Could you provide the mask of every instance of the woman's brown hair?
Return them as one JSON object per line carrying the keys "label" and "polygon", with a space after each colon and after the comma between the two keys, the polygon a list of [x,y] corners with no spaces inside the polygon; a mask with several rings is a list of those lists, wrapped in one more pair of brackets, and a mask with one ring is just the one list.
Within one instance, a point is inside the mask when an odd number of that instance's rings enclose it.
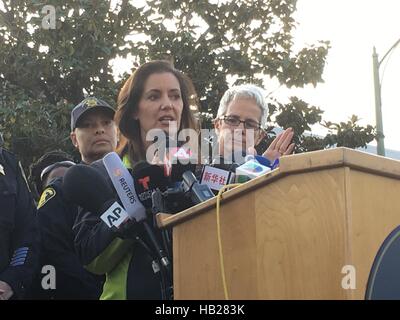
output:
{"label": "woman's brown hair", "polygon": [[119,147],[117,151],[121,155],[128,153],[130,160],[132,164],[138,161],[146,159],[146,151],[142,140],[139,121],[134,119],[133,116],[138,109],[138,105],[143,93],[145,84],[150,75],[158,73],[172,73],[178,80],[180,87],[183,104],[183,108],[181,118],[181,122],[179,125],[179,130],[188,128],[198,130],[197,122],[189,106],[197,106],[197,97],[191,80],[182,73],[173,67],[169,61],[157,60],[142,64],[128,79],[124,84],[118,96],[117,103],[117,110],[115,116],[115,120],[122,135]]}

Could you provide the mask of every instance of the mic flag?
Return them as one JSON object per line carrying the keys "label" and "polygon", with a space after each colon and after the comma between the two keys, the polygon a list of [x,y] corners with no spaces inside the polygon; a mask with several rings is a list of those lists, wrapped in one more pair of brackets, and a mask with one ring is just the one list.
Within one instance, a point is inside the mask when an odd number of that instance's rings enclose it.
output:
{"label": "mic flag", "polygon": [[145,161],[141,161],[134,166],[132,170],[132,174],[135,182],[135,188],[137,192],[139,199],[145,208],[152,208],[152,193],[158,190],[163,192],[167,189],[168,185],[168,179],[164,175],[163,169],[159,166],[155,165],[151,165]]}
{"label": "mic flag", "polygon": [[105,222],[108,227],[111,228],[114,226],[117,228],[119,228],[121,224],[122,224],[129,219],[129,215],[128,214],[124,209],[118,202],[114,202],[100,217],[103,222]]}
{"label": "mic flag", "polygon": [[206,165],[203,168],[202,174],[200,182],[202,184],[208,185],[213,191],[219,191],[222,187],[226,185],[234,182],[234,178],[235,176],[233,172],[212,166]]}
{"label": "mic flag", "polygon": [[135,190],[133,178],[129,172],[123,164],[119,156],[115,152],[111,152],[106,155],[103,159],[104,165],[121,201],[123,206],[127,212],[130,217],[135,219],[136,221],[140,221],[146,219],[146,211],[144,206],[139,200]]}
{"label": "mic flag", "polygon": [[247,161],[242,165],[237,168],[236,169],[236,182],[241,183],[243,183],[262,175],[271,171],[271,168],[262,165],[257,161],[255,160],[254,156],[247,156],[248,161]]}

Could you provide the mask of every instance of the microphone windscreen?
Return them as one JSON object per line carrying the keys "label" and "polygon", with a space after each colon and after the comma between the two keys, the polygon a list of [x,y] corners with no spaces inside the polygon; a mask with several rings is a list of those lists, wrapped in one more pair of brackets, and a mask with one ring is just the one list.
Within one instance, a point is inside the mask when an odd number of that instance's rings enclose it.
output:
{"label": "microphone windscreen", "polygon": [[132,169],[132,174],[135,185],[135,189],[142,204],[147,208],[152,208],[152,193],[158,189],[163,192],[168,188],[169,184],[168,178],[164,177],[164,170],[159,166],[155,165],[151,165],[145,161],[139,161]]}
{"label": "microphone windscreen", "polygon": [[68,169],[63,179],[62,187],[63,193],[67,200],[80,206],[92,212],[100,213],[106,203],[115,198],[112,189],[108,184],[106,179],[95,169],[87,165],[78,164]]}

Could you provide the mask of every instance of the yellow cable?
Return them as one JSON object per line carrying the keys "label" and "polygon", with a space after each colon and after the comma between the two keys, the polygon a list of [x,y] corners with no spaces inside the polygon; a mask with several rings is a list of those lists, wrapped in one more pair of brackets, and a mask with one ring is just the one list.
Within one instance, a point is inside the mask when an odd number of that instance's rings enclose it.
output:
{"label": "yellow cable", "polygon": [[223,286],[224,292],[225,300],[229,300],[229,297],[226,283],[225,272],[223,255],[222,248],[221,234],[220,223],[220,217],[219,213],[220,209],[220,200],[222,199],[222,195],[226,190],[241,185],[237,183],[235,184],[231,184],[223,186],[219,191],[217,197],[216,210],[217,230],[217,234],[219,250],[220,263],[222,279]]}

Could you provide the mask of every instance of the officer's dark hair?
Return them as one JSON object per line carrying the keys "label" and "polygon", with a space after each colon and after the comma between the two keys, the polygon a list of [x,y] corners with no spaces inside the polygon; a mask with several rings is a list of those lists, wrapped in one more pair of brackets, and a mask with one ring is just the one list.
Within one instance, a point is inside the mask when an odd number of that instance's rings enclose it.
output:
{"label": "officer's dark hair", "polygon": [[49,166],[55,163],[63,161],[73,161],[73,157],[67,153],[63,151],[59,150],[54,150],[46,153],[42,156],[34,163],[30,167],[30,172],[29,179],[33,184],[36,198],[38,198],[43,191],[43,182],[41,178],[41,174],[44,169]]}

